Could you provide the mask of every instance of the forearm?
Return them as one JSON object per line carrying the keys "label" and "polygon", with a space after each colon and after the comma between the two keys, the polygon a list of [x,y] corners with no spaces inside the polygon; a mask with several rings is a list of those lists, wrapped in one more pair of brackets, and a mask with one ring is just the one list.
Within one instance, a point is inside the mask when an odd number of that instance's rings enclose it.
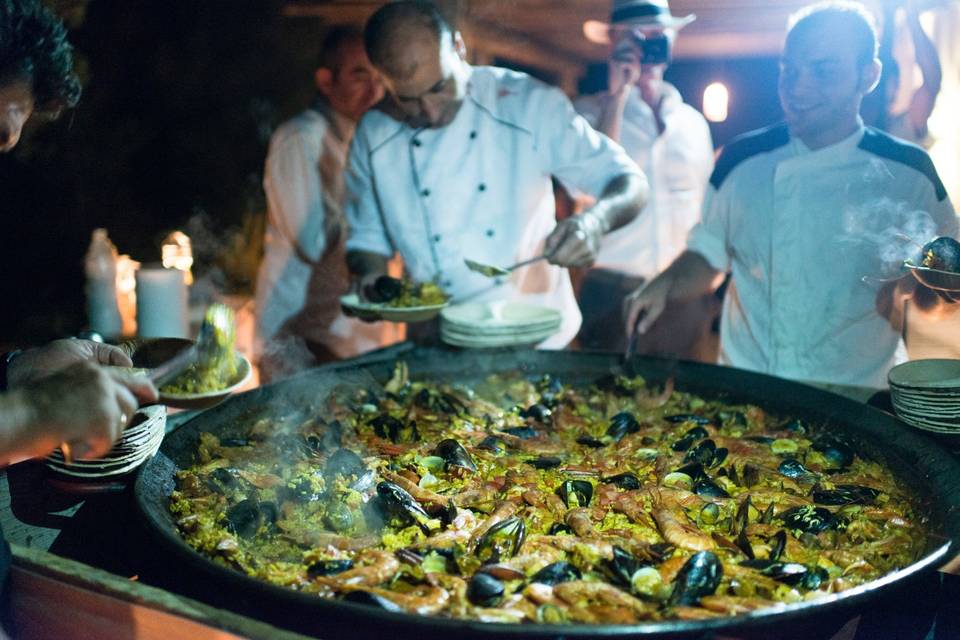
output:
{"label": "forearm", "polygon": [[713,268],[701,254],[688,250],[682,253],[658,278],[668,279],[670,285],[668,297],[671,300],[688,300],[696,298],[713,290],[721,272]]}
{"label": "forearm", "polygon": [[649,187],[646,177],[641,174],[623,174],[611,180],[604,189],[598,201],[584,215],[595,215],[605,233],[617,229],[631,222],[641,211],[647,203],[649,191]]}
{"label": "forearm", "polygon": [[914,11],[907,11],[907,21],[914,47],[915,60],[922,73],[924,89],[935,95],[939,93],[942,81],[942,71],[936,48],[925,32],[919,20],[918,14]]}
{"label": "forearm", "polygon": [[387,269],[388,257],[375,253],[363,251],[349,251],[346,258],[349,271],[355,277],[359,279],[372,275],[382,275],[387,273]]}
{"label": "forearm", "polygon": [[621,91],[607,96],[603,103],[604,107],[598,123],[598,130],[603,133],[616,142],[620,143],[621,130],[626,100],[628,93],[625,91]]}

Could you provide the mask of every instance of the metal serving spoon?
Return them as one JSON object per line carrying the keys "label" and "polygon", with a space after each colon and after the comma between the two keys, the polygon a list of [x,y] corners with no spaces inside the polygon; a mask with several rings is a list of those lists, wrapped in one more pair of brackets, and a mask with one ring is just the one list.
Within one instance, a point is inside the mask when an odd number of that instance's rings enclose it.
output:
{"label": "metal serving spoon", "polygon": [[548,258],[548,254],[543,254],[507,267],[494,266],[481,263],[468,259],[463,260],[470,270],[490,278],[506,276],[517,269],[537,262]]}

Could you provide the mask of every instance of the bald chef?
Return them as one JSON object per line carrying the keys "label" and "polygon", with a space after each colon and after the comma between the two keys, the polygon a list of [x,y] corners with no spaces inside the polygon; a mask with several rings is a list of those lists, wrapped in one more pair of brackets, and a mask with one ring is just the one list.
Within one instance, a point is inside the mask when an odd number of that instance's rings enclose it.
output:
{"label": "bald chef", "polygon": [[[492,67],[473,67],[466,62],[463,40],[431,3],[416,1],[388,3],[371,17],[365,28],[365,43],[370,60],[382,72],[390,98],[359,123],[349,157],[347,215],[351,230],[347,245],[350,270],[363,286],[385,272],[388,257],[399,251],[411,279],[436,282],[456,299],[521,301],[557,309],[564,315],[561,330],[540,346],[562,348],[577,334],[581,318],[566,267],[591,265],[596,256],[602,235],[631,221],[646,203],[647,179],[620,147],[592,129],[561,92],[520,73]],[[551,175],[573,192],[597,196],[595,206],[556,225]],[[467,269],[464,258],[495,265],[512,264],[546,252],[550,265],[540,261],[496,283]]]}

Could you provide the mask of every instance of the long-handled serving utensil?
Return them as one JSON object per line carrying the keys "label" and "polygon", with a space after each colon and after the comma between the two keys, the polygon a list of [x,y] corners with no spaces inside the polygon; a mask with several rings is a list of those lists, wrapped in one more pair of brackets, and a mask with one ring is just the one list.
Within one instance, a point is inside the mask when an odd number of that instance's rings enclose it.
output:
{"label": "long-handled serving utensil", "polygon": [[463,260],[467,267],[473,271],[490,278],[506,276],[517,269],[537,262],[548,258],[548,254],[542,254],[507,267],[503,267],[485,264],[468,259]]}

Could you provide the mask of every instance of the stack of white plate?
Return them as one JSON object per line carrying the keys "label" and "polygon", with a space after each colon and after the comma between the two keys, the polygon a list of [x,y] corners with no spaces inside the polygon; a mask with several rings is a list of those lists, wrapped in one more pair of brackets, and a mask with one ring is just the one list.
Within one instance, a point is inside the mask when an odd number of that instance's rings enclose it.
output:
{"label": "stack of white plate", "polygon": [[166,408],[163,404],[139,408],[121,437],[110,451],[102,458],[75,460],[67,464],[60,449],[56,449],[45,459],[46,467],[61,475],[77,479],[91,480],[111,478],[129,473],[137,468],[155,454],[162,442],[165,433],[166,421]]}
{"label": "stack of white plate", "polygon": [[892,368],[888,375],[893,405],[896,413],[901,419],[919,429],[941,434],[960,435],[960,360],[942,359],[913,360]]}
{"label": "stack of white plate", "polygon": [[531,345],[539,343],[559,331],[562,319],[561,314],[554,309],[513,302],[492,302],[455,305],[441,310],[441,337],[444,342],[455,346],[473,348]]}

